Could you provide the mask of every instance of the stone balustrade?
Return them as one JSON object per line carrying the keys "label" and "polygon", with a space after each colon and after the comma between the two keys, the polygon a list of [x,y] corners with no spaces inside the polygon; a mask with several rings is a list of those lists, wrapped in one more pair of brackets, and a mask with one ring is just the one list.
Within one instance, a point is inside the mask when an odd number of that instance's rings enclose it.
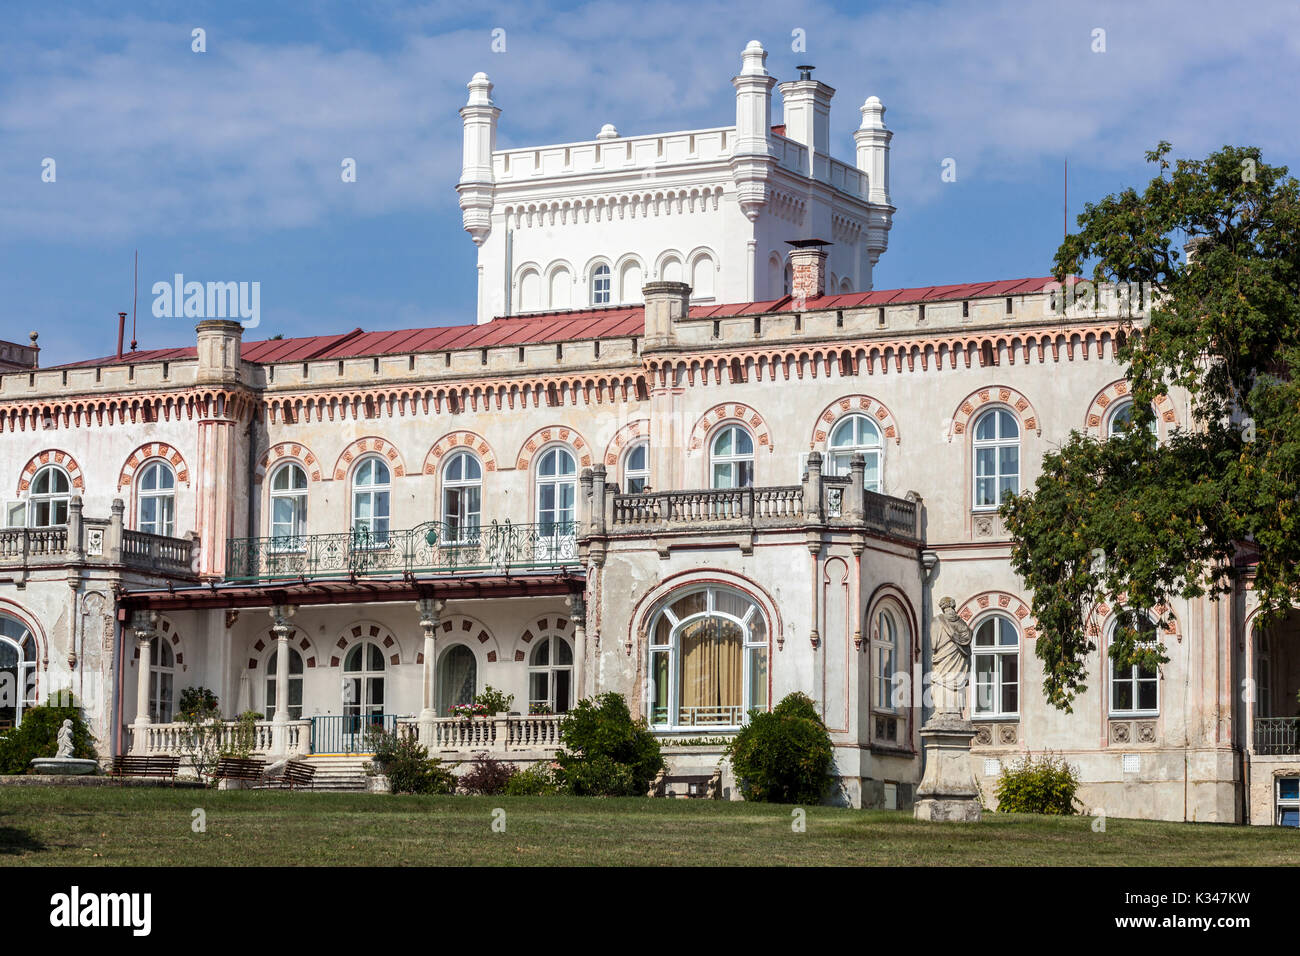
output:
{"label": "stone balustrade", "polygon": [[[184,755],[187,751],[187,742],[194,731],[193,725],[182,722],[154,723],[141,727],[130,725],[125,726],[127,748],[125,752],[135,755]],[[310,752],[311,720],[289,721],[286,727],[286,756],[305,755]],[[254,723],[251,749],[254,754],[267,755],[275,752],[274,721],[262,720]],[[236,721],[223,721],[220,749],[235,749],[241,742],[237,738],[242,726]]]}
{"label": "stone balustrade", "polygon": [[[484,752],[495,754],[523,751],[554,751],[560,748],[559,728],[562,715],[516,715],[507,717],[451,718],[437,718],[432,721],[432,737],[426,740],[422,739],[432,756],[449,752],[466,755]],[[398,733],[420,736],[420,720],[414,717],[397,718]]]}

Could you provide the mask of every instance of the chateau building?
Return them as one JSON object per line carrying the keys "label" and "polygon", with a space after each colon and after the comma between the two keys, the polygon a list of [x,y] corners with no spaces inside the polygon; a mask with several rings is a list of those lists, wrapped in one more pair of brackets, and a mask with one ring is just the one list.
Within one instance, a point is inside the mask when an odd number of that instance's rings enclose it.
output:
{"label": "chateau building", "polygon": [[[835,743],[836,799],[854,806],[908,807],[919,779],[931,625],[945,596],[974,631],[967,711],[979,730],[970,759],[989,805],[1000,768],[1029,752],[1057,751],[1081,769],[1084,803],[1111,816],[1295,824],[1300,808],[1298,615],[1265,632],[1248,585],[1222,601],[1177,602],[1162,669],[1113,670],[1105,653],[1115,609],[1094,608],[1088,686],[1068,715],[1045,704],[1029,595],[1011,568],[998,502],[1034,484],[1043,454],[1078,429],[1103,441],[1132,411],[1116,348],[1129,322],[1112,298],[1072,302],[1045,277],[899,290],[875,290],[871,273],[890,232],[889,139],[880,100],[866,98],[852,166],[830,156],[830,88],[810,76],[782,84],[783,122],[771,123],[772,78],[757,41],[742,51],[735,126],[625,138],[606,125],[591,142],[499,151],[492,85],[483,73],[469,81],[460,194],[465,227],[478,249],[478,316],[461,326],[246,342],[238,322],[200,321],[195,344],[38,369],[31,349],[0,374],[0,474],[7,526],[0,530],[0,728],[61,689],[83,700],[103,754],[177,752],[180,691],[211,687],[228,719],[257,710],[257,749],[269,755],[358,755],[371,722],[417,733],[435,755],[458,761],[483,750],[523,762],[555,750],[559,716],[583,696],[617,690],[661,737],[677,772],[710,772],[747,714],[800,690],[816,700]],[[491,686],[515,698],[509,712],[466,720],[451,713]],[[1186,395],[1175,394],[1158,405],[1158,438],[1190,424]]]}

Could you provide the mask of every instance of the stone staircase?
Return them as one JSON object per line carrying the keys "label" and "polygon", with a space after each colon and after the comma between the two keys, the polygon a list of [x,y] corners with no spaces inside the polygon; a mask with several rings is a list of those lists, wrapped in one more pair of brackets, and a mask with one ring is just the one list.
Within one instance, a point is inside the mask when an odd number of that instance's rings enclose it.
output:
{"label": "stone staircase", "polygon": [[367,778],[364,766],[372,760],[370,754],[347,754],[345,755],[312,755],[301,759],[315,767],[314,790],[322,791],[364,792],[367,788]]}

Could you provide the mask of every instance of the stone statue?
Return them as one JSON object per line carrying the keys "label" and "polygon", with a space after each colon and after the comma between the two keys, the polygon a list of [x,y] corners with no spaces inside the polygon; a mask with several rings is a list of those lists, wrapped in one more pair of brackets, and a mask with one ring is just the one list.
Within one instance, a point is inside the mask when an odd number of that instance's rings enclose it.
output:
{"label": "stone statue", "polygon": [[72,758],[74,749],[73,738],[73,721],[65,718],[57,734],[57,742],[56,759]]}
{"label": "stone statue", "polygon": [[935,619],[933,629],[933,652],[931,684],[936,714],[961,714],[964,692],[968,682],[972,635],[970,627],[956,612],[955,603],[951,597],[943,597],[940,601],[940,613]]}

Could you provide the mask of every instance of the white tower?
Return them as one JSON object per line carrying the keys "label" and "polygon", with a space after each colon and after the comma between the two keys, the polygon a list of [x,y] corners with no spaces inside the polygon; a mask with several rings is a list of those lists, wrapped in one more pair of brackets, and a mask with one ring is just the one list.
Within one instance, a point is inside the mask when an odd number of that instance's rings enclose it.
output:
{"label": "white tower", "polygon": [[758,40],[749,42],[742,54],[742,70],[732,81],[736,91],[736,136],[730,164],[741,210],[750,222],[755,222],[767,198],[766,183],[776,163],[770,142],[771,132],[771,90],[776,81],[764,68],[767,54]]}
{"label": "white tower", "polygon": [[872,268],[887,247],[893,211],[889,191],[889,154],[892,132],[886,128],[883,117],[886,109],[877,96],[870,96],[861,107],[862,121],[854,136],[857,147],[856,166],[868,176],[868,199],[872,206],[867,233],[867,253]]}

